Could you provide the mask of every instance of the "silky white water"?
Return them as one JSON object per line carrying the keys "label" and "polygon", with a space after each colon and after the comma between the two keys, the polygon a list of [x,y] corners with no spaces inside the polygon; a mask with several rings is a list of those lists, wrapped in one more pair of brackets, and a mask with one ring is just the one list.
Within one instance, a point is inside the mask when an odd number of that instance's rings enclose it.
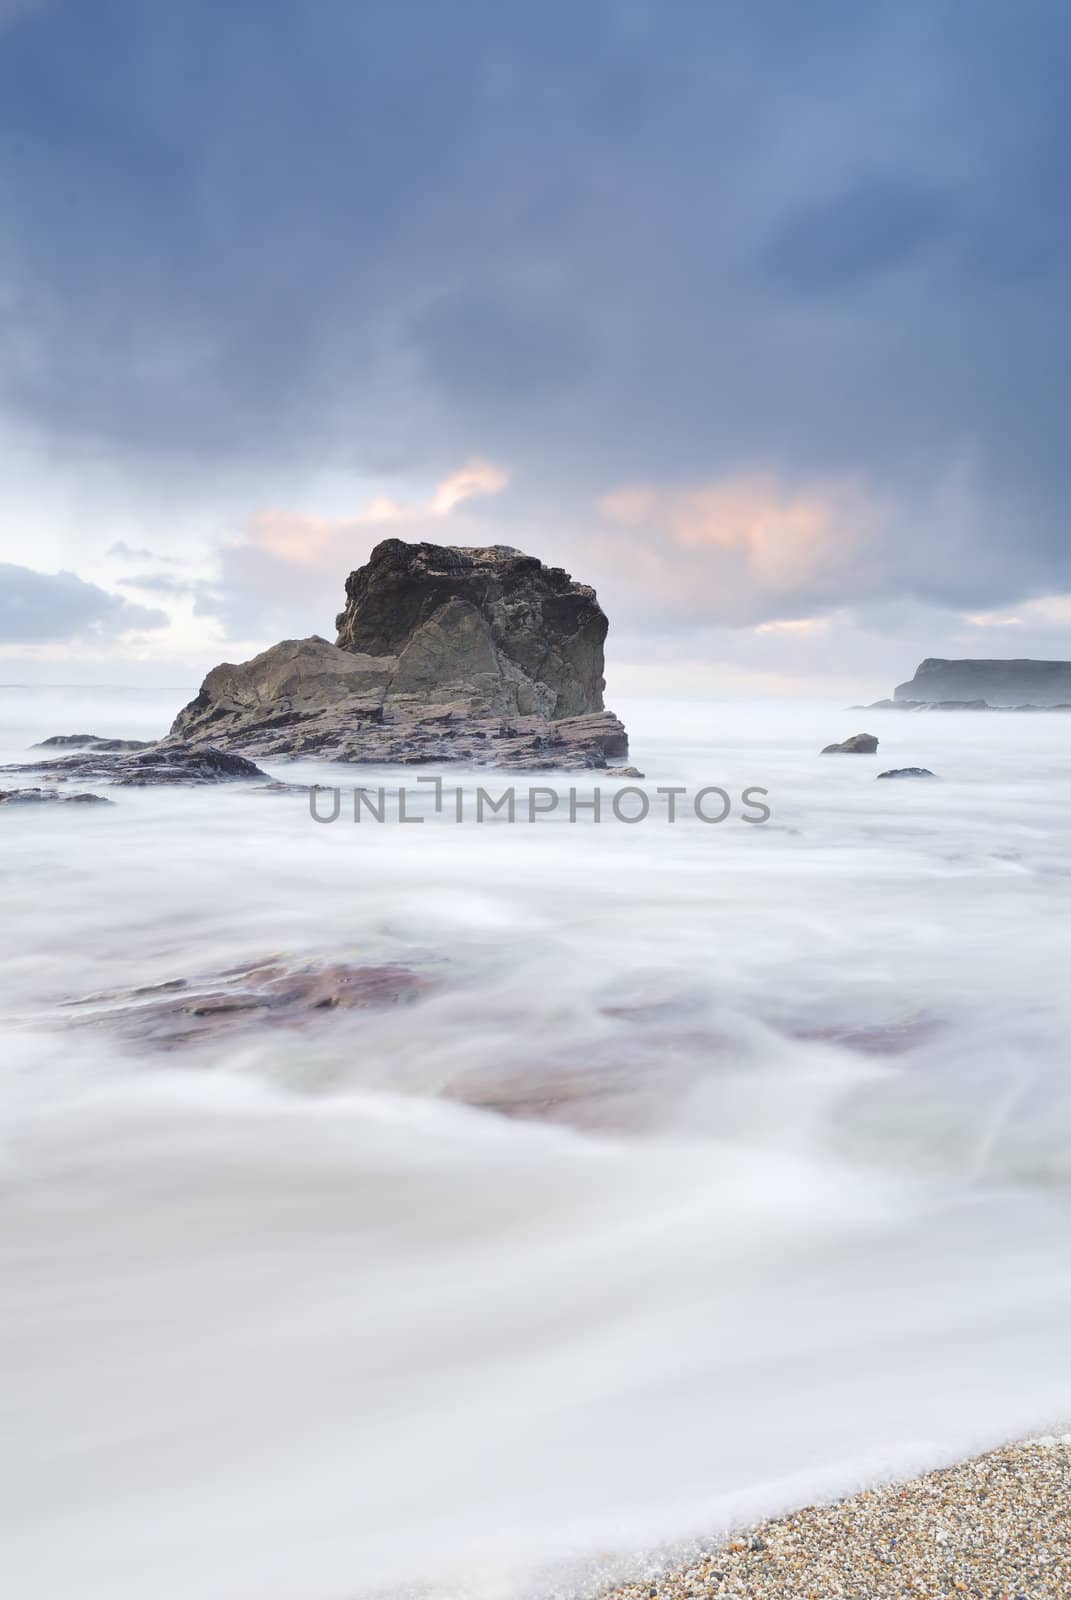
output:
{"label": "silky white water", "polygon": [[[1066,970],[1071,906],[1071,721],[1060,715],[848,714],[839,706],[636,705],[622,710],[646,784],[768,788],[769,822],[649,820],[459,824],[424,791],[419,825],[311,821],[303,796],[253,796],[247,788],[114,790],[114,807],[6,808],[0,815],[3,860],[2,1443],[5,1569],[18,1600],[348,1600],[393,1585],[498,1597],[590,1586],[638,1552],[1071,1420],[1071,998]],[[268,956],[405,967],[427,981],[415,1004],[312,1018],[300,1029],[261,1026],[168,1054],[71,1021],[69,999],[228,968]],[[182,694],[0,690],[3,760],[52,732],[158,735]],[[415,775],[264,761],[273,776],[346,785],[413,783]],[[819,758],[821,745],[868,726],[882,741],[879,757]],[[940,782],[875,782],[885,766],[931,766]]]}

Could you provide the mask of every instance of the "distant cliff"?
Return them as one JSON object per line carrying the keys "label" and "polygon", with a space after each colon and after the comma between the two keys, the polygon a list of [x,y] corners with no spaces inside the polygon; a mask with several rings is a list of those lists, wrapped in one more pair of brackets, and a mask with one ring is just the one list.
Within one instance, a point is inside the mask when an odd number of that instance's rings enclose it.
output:
{"label": "distant cliff", "polygon": [[1050,706],[1071,704],[1071,661],[1016,659],[966,659],[952,660],[929,658],[920,664],[911,680],[897,686],[893,693],[895,702],[927,703],[984,701],[991,706]]}

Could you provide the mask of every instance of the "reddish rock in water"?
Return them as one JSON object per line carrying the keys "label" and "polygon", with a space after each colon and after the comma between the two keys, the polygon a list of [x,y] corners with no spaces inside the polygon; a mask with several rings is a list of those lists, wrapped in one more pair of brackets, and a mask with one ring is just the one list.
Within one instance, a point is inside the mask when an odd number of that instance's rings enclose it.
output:
{"label": "reddish rock in water", "polygon": [[414,1001],[428,989],[429,981],[406,967],[337,963],[288,966],[283,960],[269,959],[212,975],[171,980],[160,984],[88,997],[70,1004],[83,1012],[78,1021],[111,1028],[128,1040],[166,1050],[230,1038],[260,1024],[297,1028],[335,1011],[393,1006]]}
{"label": "reddish rock in water", "polygon": [[870,1024],[840,1025],[835,1024],[813,1025],[785,1025],[782,1030],[791,1037],[803,1041],[835,1044],[858,1054],[874,1057],[892,1057],[906,1055],[921,1047],[941,1032],[944,1026],[938,1019],[924,1014],[913,1014],[890,1022]]}

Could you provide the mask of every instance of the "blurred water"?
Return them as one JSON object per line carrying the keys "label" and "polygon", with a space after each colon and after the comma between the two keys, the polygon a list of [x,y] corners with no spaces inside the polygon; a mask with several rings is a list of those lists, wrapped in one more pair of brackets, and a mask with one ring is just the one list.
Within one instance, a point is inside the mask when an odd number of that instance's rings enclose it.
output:
{"label": "blurred water", "polygon": [[[378,1587],[429,1582],[444,1593],[510,1594],[591,1583],[639,1550],[1070,1418],[1071,1078],[1067,1067],[1070,723],[1060,716],[878,715],[801,705],[636,705],[622,707],[647,784],[768,788],[769,823],[645,822],[455,823],[423,798],[423,825],[312,823],[303,798],[224,790],[117,790],[114,808],[5,812],[3,1155],[3,1516],[16,1593],[118,1600],[345,1600]],[[262,1029],[170,1056],[70,1025],[69,998],[207,971],[270,955],[412,966],[429,984],[416,1006],[327,1016],[300,1032]],[[8,760],[55,731],[152,736],[168,724],[182,694],[0,690],[0,746]],[[391,786],[416,775],[265,762],[274,777]],[[865,727],[882,738],[879,758],[818,758],[820,746]],[[931,766],[939,783],[875,783],[884,766]],[[506,1118],[463,1102],[494,1102],[531,1116]]]}

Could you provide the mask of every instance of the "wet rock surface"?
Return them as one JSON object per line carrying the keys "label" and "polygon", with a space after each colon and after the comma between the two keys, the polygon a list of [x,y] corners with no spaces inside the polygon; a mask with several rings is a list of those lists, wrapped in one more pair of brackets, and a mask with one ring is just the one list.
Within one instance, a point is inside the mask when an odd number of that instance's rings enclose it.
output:
{"label": "wet rock surface", "polygon": [[318,637],[284,641],[243,664],[223,663],[208,674],[196,698],[179,713],[163,745],[207,743],[256,756],[312,756],[354,763],[425,765],[451,762],[516,770],[603,768],[628,756],[628,739],[622,723],[603,707],[603,645],[608,623],[591,588],[504,545],[470,549],[388,540],[346,581],[347,606],[338,618],[338,643]]}
{"label": "wet rock surface", "polygon": [[328,786],[317,783],[307,784],[292,783],[281,780],[272,780],[266,783],[259,784],[250,792],[254,795],[261,796],[294,795],[307,795],[311,793],[327,792]]}
{"label": "wet rock surface", "polygon": [[150,748],[155,741],[148,741],[105,737],[87,734],[54,735],[32,746],[35,749],[68,748],[87,748],[104,752],[136,751]]}
{"label": "wet rock surface", "polygon": [[[801,1046],[835,1050],[855,1059],[913,1058],[944,1031],[943,1020],[920,1010],[870,1022],[812,1018],[770,1011],[758,1036],[712,1022],[704,994],[670,990],[644,993],[641,985],[634,994],[608,995],[597,1008],[596,1026],[580,1063],[572,1047],[525,1039],[523,1027],[492,1052],[477,1048],[472,1066],[459,1063],[434,1081],[433,1092],[455,1102],[512,1119],[543,1121],[599,1132],[650,1136],[673,1124],[686,1100],[712,1074],[752,1073],[783,1050]],[[266,1028],[302,1032],[334,1027],[326,1057],[306,1075],[306,1085],[346,1082],[346,1063],[368,1047],[359,1013],[444,1001],[453,1020],[464,1001],[464,976],[433,955],[402,963],[299,957],[278,953],[222,969],[140,986],[95,993],[65,1002],[58,1008],[61,1026],[99,1029],[137,1050],[186,1051],[210,1066],[212,1045],[253,1045]],[[384,1063],[383,1088],[426,1095],[430,1086],[408,1060],[392,1061],[388,1034],[379,1033],[376,1049]],[[478,1041],[487,1019],[473,1016],[474,1039]],[[325,1078],[323,1060],[333,1062]]]}
{"label": "wet rock surface", "polygon": [[[518,1120],[544,1121],[590,1131],[651,1135],[674,1125],[681,1105],[710,1072],[749,1071],[758,1064],[732,1032],[721,1030],[691,1012],[687,998],[677,1001],[606,1003],[599,1014],[619,1025],[609,1036],[590,1042],[581,1067],[573,1055],[524,1054],[461,1074],[444,1091],[451,1099]],[[815,1022],[771,1015],[765,1022],[769,1039],[836,1049],[855,1059],[911,1059],[944,1031],[942,1020],[920,1011],[876,1023]]]}
{"label": "wet rock surface", "polygon": [[833,743],[823,748],[822,754],[848,753],[871,754],[877,752],[879,741],[877,737],[867,733],[858,733],[839,743]]}
{"label": "wet rock surface", "polygon": [[879,779],[884,779],[935,778],[935,774],[929,769],[915,766],[896,769],[889,769],[877,775]]}
{"label": "wet rock surface", "polygon": [[402,966],[310,962],[290,965],[284,958],[271,957],[213,974],[184,977],[149,986],[98,994],[67,1003],[77,1024],[108,1028],[127,1041],[167,1051],[252,1033],[260,1024],[299,1028],[335,1012],[412,1003],[430,987],[428,979]]}
{"label": "wet rock surface", "polygon": [[5,773],[38,773],[55,782],[66,783],[74,780],[106,783],[113,786],[140,787],[163,785],[204,784],[268,779],[268,775],[247,758],[209,746],[191,747],[175,743],[119,752],[97,749],[41,762],[21,764],[0,768]]}
{"label": "wet rock surface", "polygon": [[38,787],[27,787],[13,790],[0,790],[0,805],[14,806],[39,804],[53,802],[71,804],[113,804],[107,797],[87,792],[79,792],[71,794],[63,793],[57,790]]}

